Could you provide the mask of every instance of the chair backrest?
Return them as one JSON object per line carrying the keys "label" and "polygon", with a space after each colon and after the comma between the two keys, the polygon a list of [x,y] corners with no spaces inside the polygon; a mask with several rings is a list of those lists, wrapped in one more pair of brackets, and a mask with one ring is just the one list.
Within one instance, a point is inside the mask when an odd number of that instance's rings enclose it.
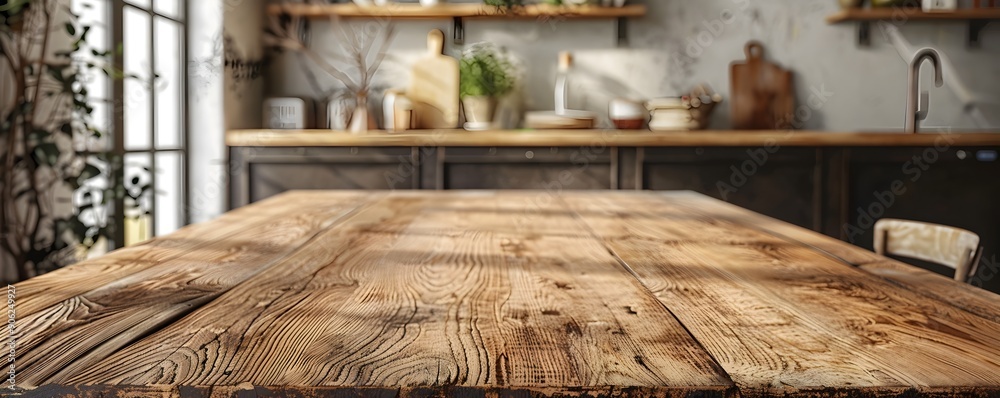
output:
{"label": "chair backrest", "polygon": [[935,224],[893,219],[882,219],[875,224],[874,248],[879,255],[894,255],[928,261],[949,267],[956,270],[955,279],[961,282],[968,282],[969,278],[975,274],[981,252],[979,236],[967,230]]}

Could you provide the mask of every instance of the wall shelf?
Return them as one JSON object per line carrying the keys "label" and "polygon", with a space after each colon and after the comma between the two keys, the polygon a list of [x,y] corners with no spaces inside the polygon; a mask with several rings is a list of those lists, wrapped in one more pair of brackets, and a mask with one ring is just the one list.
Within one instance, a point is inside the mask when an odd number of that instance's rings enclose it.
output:
{"label": "wall shelf", "polygon": [[556,20],[561,19],[617,19],[618,44],[622,45],[627,42],[626,27],[628,18],[646,16],[647,9],[645,5],[627,5],[623,7],[529,5],[509,10],[505,10],[494,6],[472,3],[440,4],[436,6],[426,7],[416,4],[393,4],[385,6],[360,7],[354,4],[328,4],[280,3],[268,5],[267,11],[271,15],[285,15],[316,19],[323,18],[363,18],[408,19],[453,19],[452,37],[456,44],[464,44],[464,18],[481,19],[531,19],[535,18]]}
{"label": "wall shelf", "polygon": [[323,5],[296,3],[270,4],[267,11],[273,15],[285,14],[313,18],[335,17],[354,18],[374,18],[378,17],[408,19],[443,19],[459,17],[464,18],[536,18],[540,17],[587,18],[594,19],[628,17],[640,17],[646,14],[646,5],[629,5],[622,7],[581,6],[577,7],[538,5],[529,5],[506,11],[494,6],[470,3],[444,4],[428,7],[417,4],[395,4],[384,6],[361,7],[354,4],[333,4]]}
{"label": "wall shelf", "polygon": [[889,23],[898,24],[910,21],[964,21],[969,23],[968,43],[970,47],[976,48],[980,47],[980,33],[990,23],[994,21],[1000,21],[1000,9],[977,8],[973,9],[962,9],[946,12],[925,12],[917,8],[909,8],[894,7],[890,8],[847,8],[827,17],[827,23],[834,24],[852,22],[858,22],[858,44],[865,46],[870,45],[871,29],[871,23],[882,21]]}

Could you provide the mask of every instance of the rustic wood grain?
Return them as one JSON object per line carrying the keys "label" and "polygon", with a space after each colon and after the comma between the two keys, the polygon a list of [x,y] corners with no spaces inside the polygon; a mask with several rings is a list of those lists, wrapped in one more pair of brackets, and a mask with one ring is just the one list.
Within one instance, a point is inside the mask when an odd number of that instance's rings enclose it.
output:
{"label": "rustic wood grain", "polygon": [[[81,269],[46,279],[49,283],[64,282],[59,286],[41,293],[30,280],[18,288],[19,295],[32,305],[27,312],[20,306],[19,330],[23,337],[18,342],[19,355],[16,362],[22,385],[31,386],[51,377],[56,378],[89,367],[112,352],[212,300],[226,290],[255,275],[287,254],[289,250],[303,245],[319,231],[328,228],[361,203],[356,193],[330,197],[321,203],[311,203],[305,195],[270,201],[278,209],[272,209],[266,204],[250,207],[232,216],[245,216],[250,221],[213,223],[151,242],[141,249],[120,251],[98,262],[104,285],[84,292],[100,278],[81,278],[85,283],[78,284],[73,276],[81,272],[93,275],[95,266],[85,263],[78,265]],[[69,294],[75,295],[38,310],[39,303],[28,300],[38,297],[61,299]],[[133,254],[141,254],[137,263],[131,258]],[[121,266],[110,271],[107,263]],[[70,290],[58,293],[63,285]],[[204,228],[219,227],[215,232]]]}
{"label": "rustic wood grain", "polygon": [[989,391],[1000,392],[1000,324],[905,290],[877,277],[817,253],[812,248],[721,217],[699,208],[707,199],[698,200],[695,206],[685,206],[669,196],[580,195],[566,199],[592,228],[681,321],[722,366],[744,394],[780,394],[820,390],[832,386],[868,394],[892,392],[901,387],[930,390],[944,386],[988,387]]}
{"label": "rustic wood grain", "polygon": [[[44,294],[20,292],[36,309],[19,320],[23,345],[17,364],[28,396],[231,397],[258,396],[325,397],[447,397],[932,396],[1000,396],[1000,328],[997,296],[966,294],[976,300],[970,308],[943,302],[900,281],[891,281],[851,265],[850,261],[883,261],[882,257],[693,193],[413,192],[371,193],[295,192],[231,213],[221,219],[151,242],[143,250],[131,249],[22,285],[65,290],[51,299],[30,297]],[[117,275],[97,276],[107,266],[126,270]],[[938,279],[930,289],[946,289]]]}
{"label": "rustic wood grain", "polygon": [[884,257],[837,239],[833,239],[822,234],[796,226],[720,201],[706,201],[702,195],[690,192],[671,193],[671,202],[710,213],[713,217],[745,225],[750,225],[769,234],[810,246],[820,254],[857,267],[884,278],[909,290],[939,301],[947,303],[995,322],[1000,322],[1000,308],[997,295],[969,284],[958,283],[954,280],[926,270]]}
{"label": "rustic wood grain", "polygon": [[889,7],[882,8],[848,8],[831,15],[826,18],[827,23],[833,24],[854,21],[888,21],[903,18],[907,20],[963,21],[978,20],[1000,20],[1000,10],[988,8],[961,8],[946,12],[924,12],[917,8],[908,8],[904,9]]}
{"label": "rustic wood grain", "polygon": [[501,19],[550,17],[569,18],[584,18],[595,19],[627,17],[638,17],[646,14],[646,5],[629,5],[622,7],[598,7],[594,6],[574,7],[561,7],[542,4],[523,6],[508,12],[500,7],[479,4],[445,3],[430,7],[414,4],[392,4],[386,7],[360,7],[354,4],[321,4],[284,3],[270,5],[267,10],[270,15],[289,15],[316,18],[372,18],[417,19],[476,18],[497,18]]}
{"label": "rustic wood grain", "polygon": [[17,302],[17,309],[22,313],[33,313],[153,266],[164,263],[183,254],[197,251],[215,244],[217,240],[224,239],[262,222],[270,223],[277,219],[305,211],[313,211],[337,205],[339,200],[354,201],[367,197],[365,193],[344,193],[339,198],[324,194],[324,201],[317,206],[309,204],[317,193],[299,192],[293,194],[300,200],[288,200],[286,196],[277,196],[250,206],[231,211],[210,222],[189,225],[167,236],[154,239],[138,245],[118,250],[96,259],[81,262],[16,284],[17,291],[22,293]]}
{"label": "rustic wood grain", "polygon": [[513,130],[469,131],[444,129],[400,132],[370,131],[364,134],[355,134],[345,131],[315,130],[231,130],[226,132],[226,144],[235,147],[472,147],[480,146],[493,147],[664,147],[771,147],[775,146],[788,147],[925,147],[937,145],[964,146],[1000,146],[1000,134],[993,133],[915,134],[863,132],[797,131],[750,131],[724,130],[685,132],[653,132],[646,130]]}
{"label": "rustic wood grain", "polygon": [[[299,386],[397,386],[443,392],[453,387],[488,388],[555,388],[562,386],[591,390],[616,386],[642,387],[631,397],[696,391],[721,395],[732,384],[683,328],[597,241],[587,237],[541,237],[528,225],[503,235],[488,231],[489,225],[446,235],[429,234],[417,228],[425,218],[440,222],[449,211],[453,220],[462,220],[470,203],[486,205],[479,193],[439,200],[398,195],[359,213],[327,232],[314,244],[180,321],[114,355],[65,382],[72,384],[288,385]],[[523,195],[492,199],[492,203],[524,203]],[[494,218],[495,226],[508,226],[506,219]],[[600,290],[607,285],[617,286],[614,292]],[[562,219],[580,229],[573,218]]]}

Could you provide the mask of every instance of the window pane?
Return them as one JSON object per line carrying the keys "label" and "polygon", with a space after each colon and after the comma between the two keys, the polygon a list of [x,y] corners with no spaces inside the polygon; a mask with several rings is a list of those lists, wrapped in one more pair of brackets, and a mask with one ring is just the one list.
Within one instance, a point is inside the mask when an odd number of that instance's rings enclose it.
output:
{"label": "window pane", "polygon": [[183,201],[184,189],[182,181],[183,173],[182,157],[180,152],[165,152],[156,154],[156,183],[157,207],[154,211],[156,223],[156,237],[171,233],[183,225],[183,213],[184,205]]}
{"label": "window pane", "polygon": [[125,2],[129,4],[133,5],[147,9],[149,9],[150,5],[150,0],[126,0]]}
{"label": "window pane", "polygon": [[[148,214],[151,210],[152,182],[151,169],[151,155],[147,153],[131,153],[124,156],[124,183],[127,193],[124,210],[126,246],[145,241],[152,237],[152,232],[150,228],[150,218]],[[144,187],[148,187],[145,194],[140,195]]]}
{"label": "window pane", "polygon": [[102,152],[110,150],[113,144],[111,138],[111,132],[113,128],[111,110],[111,104],[107,101],[93,99],[89,102],[93,109],[90,122],[91,127],[99,131],[102,134],[98,137],[88,132],[81,132],[74,137],[74,145],[77,150],[83,150],[95,152]]}
{"label": "window pane", "polygon": [[154,11],[161,14],[166,15],[173,18],[181,19],[183,1],[177,0],[154,0]]}
{"label": "window pane", "polygon": [[125,146],[127,150],[145,149],[149,148],[151,144],[152,129],[150,103],[151,97],[149,91],[148,82],[151,66],[150,60],[151,52],[150,45],[151,23],[149,15],[145,13],[130,7],[125,7],[124,16],[124,68],[126,73],[138,77],[125,79],[122,102],[122,108],[125,124]]}
{"label": "window pane", "polygon": [[156,38],[155,57],[156,70],[158,77],[155,82],[156,108],[156,147],[162,149],[175,149],[181,146],[184,127],[182,123],[183,117],[182,97],[183,79],[181,65],[182,60],[181,45],[181,25],[164,18],[157,17],[154,24],[154,37]]}
{"label": "window pane", "polygon": [[[102,57],[96,57],[91,54],[91,49],[100,52],[108,51],[110,40],[107,22],[110,18],[110,13],[107,0],[73,0],[72,7],[73,12],[79,15],[77,22],[81,28],[90,27],[87,36],[87,48],[77,54],[84,62],[92,62],[99,66],[109,64],[110,60]],[[98,66],[80,79],[86,83],[89,97],[96,99],[110,99],[110,78],[99,70]]]}
{"label": "window pane", "polygon": [[104,133],[101,138],[94,137],[89,134],[81,134],[75,138],[76,149],[81,150],[102,151],[110,149],[111,140],[109,134],[113,125],[111,117],[112,106],[107,101],[112,97],[110,77],[101,72],[102,68],[110,64],[110,58],[94,56],[90,50],[102,52],[109,48],[110,39],[107,21],[111,18],[108,6],[108,0],[72,0],[71,9],[78,17],[76,21],[79,29],[89,28],[86,46],[74,56],[81,64],[92,63],[96,67],[83,69],[77,76],[87,89],[89,103],[94,109],[90,122],[92,127]]}

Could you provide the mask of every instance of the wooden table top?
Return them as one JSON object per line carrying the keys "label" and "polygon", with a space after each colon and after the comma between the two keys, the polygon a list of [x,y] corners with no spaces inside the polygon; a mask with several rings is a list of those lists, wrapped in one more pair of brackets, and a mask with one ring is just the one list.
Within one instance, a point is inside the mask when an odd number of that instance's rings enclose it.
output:
{"label": "wooden table top", "polygon": [[432,397],[611,396],[620,397],[743,396],[997,396],[1000,392],[1000,297],[888,260],[852,246],[694,193],[586,192],[292,192],[226,214],[216,220],[17,284],[17,382],[29,396],[230,397],[283,395],[297,397],[369,396]]}
{"label": "wooden table top", "polygon": [[772,131],[715,130],[683,132],[656,132],[645,130],[607,130],[502,130],[480,131],[450,130],[417,130],[401,132],[371,131],[359,134],[342,131],[320,130],[232,130],[226,132],[226,144],[233,147],[601,147],[737,147],[741,146],[822,147],[863,147],[1000,146],[1000,134],[993,132],[944,133],[928,131],[918,134],[893,132]]}

